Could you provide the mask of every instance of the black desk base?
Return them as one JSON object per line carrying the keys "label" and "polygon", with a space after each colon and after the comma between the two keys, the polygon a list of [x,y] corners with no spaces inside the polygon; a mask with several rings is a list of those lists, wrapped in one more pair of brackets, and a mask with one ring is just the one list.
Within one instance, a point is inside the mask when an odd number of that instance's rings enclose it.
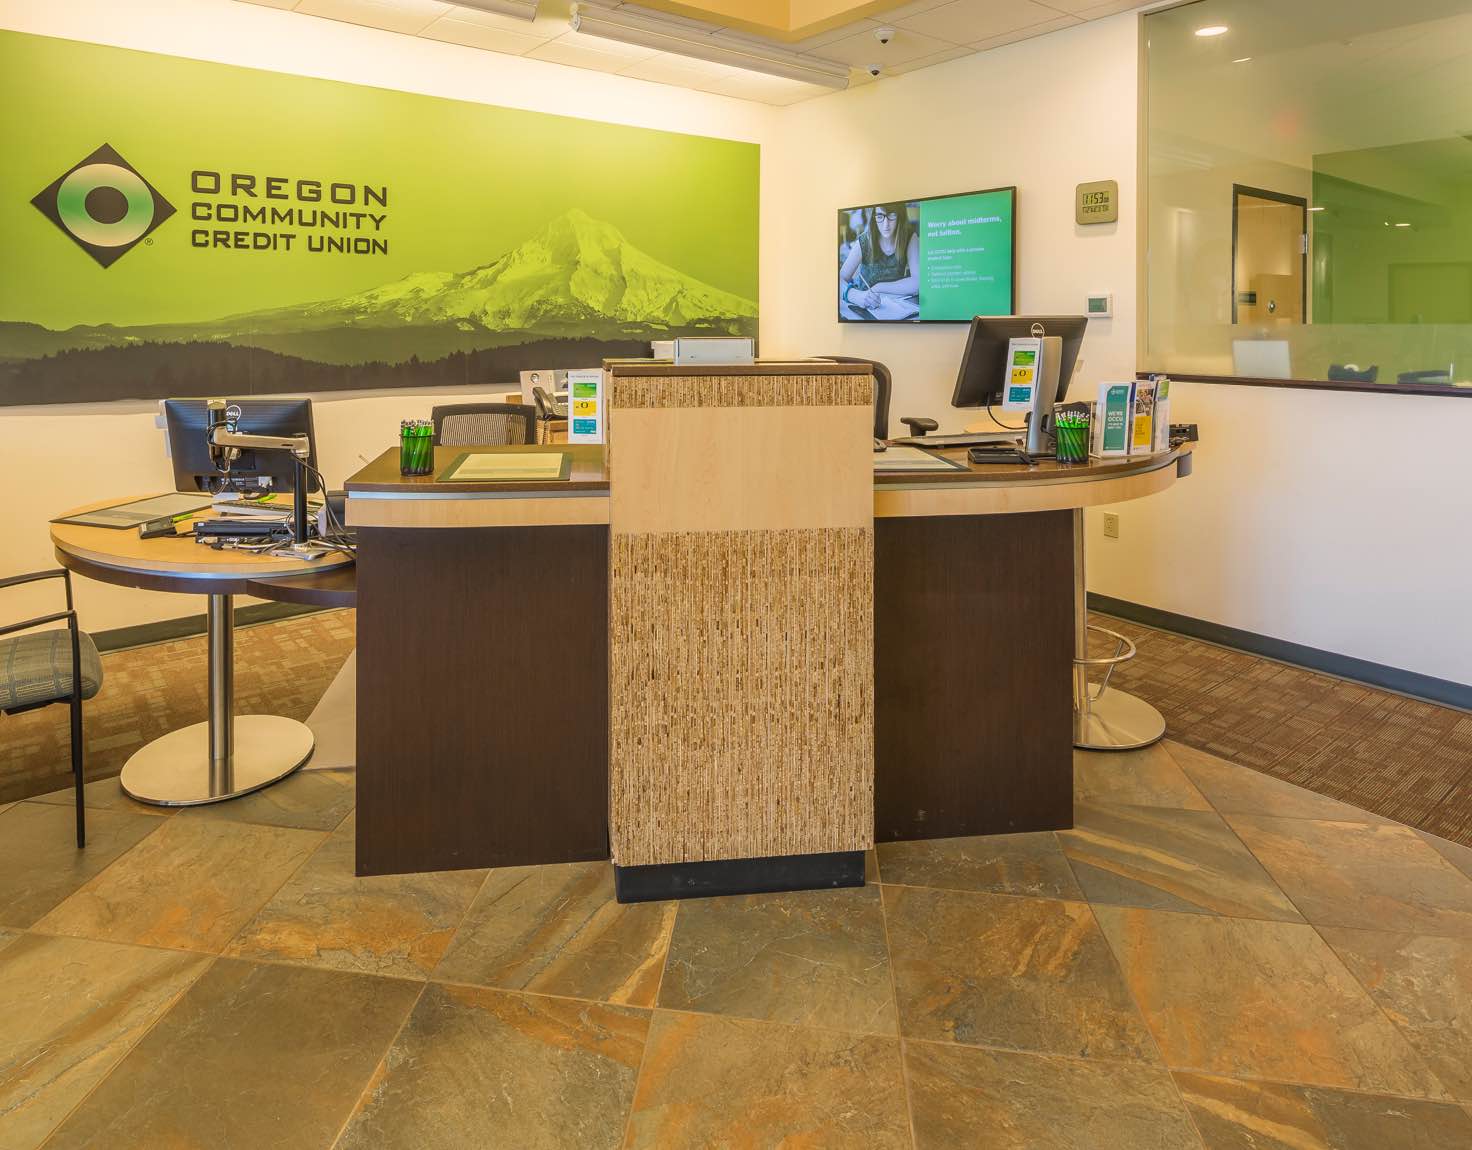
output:
{"label": "black desk base", "polygon": [[864,885],[864,851],[825,853],[621,867],[614,865],[615,894],[619,903],[860,886]]}

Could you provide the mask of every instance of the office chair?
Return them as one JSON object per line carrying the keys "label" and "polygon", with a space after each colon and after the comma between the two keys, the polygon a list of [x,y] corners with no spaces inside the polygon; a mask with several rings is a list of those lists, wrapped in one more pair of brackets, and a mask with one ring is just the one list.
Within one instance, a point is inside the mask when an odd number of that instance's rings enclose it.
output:
{"label": "office chair", "polygon": [[501,403],[438,405],[432,408],[433,442],[435,446],[463,446],[516,445],[536,442],[536,409],[530,405]]}
{"label": "office chair", "polygon": [[1453,383],[1451,367],[1441,369],[1413,371],[1399,373],[1397,377],[1397,383],[1404,385],[1449,384]]}
{"label": "office chair", "polygon": [[557,403],[553,395],[541,386],[534,386],[532,390],[536,416],[542,430],[537,442],[546,443],[552,442],[552,423],[559,421],[566,421],[568,417],[566,405]]}
{"label": "office chair", "polygon": [[[77,847],[85,847],[84,787],[82,702],[97,695],[102,682],[102,665],[92,637],[80,631],[74,606],[69,570],[57,569],[0,579],[0,589],[58,577],[65,583],[66,610],[0,627],[0,637],[64,619],[67,628],[46,630],[35,634],[0,638],[0,714],[13,715],[65,701],[70,707],[70,750],[75,794]],[[80,665],[82,674],[75,676],[72,670]]]}
{"label": "office chair", "polygon": [[[892,388],[892,376],[886,365],[869,359],[830,355],[818,358],[832,362],[845,363],[867,363],[872,367],[875,386],[874,395],[874,438],[884,440],[889,439],[889,413]],[[938,425],[935,420],[924,417],[902,417],[900,421],[910,427],[912,434],[923,435],[929,430],[934,430]]]}
{"label": "office chair", "polygon": [[1347,382],[1360,382],[1373,383],[1377,381],[1378,375],[1378,365],[1371,365],[1365,368],[1361,368],[1356,365],[1332,364],[1328,368],[1327,377],[1328,381]]}

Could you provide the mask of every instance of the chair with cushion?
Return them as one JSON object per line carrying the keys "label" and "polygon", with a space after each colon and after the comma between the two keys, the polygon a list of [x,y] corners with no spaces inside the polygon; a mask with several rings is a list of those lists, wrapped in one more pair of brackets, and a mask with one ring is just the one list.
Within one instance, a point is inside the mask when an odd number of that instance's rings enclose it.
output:
{"label": "chair with cushion", "polygon": [[502,403],[481,403],[437,406],[432,409],[433,441],[436,446],[487,446],[527,444],[536,442],[536,409],[529,405]]}
{"label": "chair with cushion", "polygon": [[[78,627],[69,572],[64,569],[0,578],[0,590],[56,577],[64,580],[66,610],[0,627],[0,713],[11,715],[62,702],[70,705],[70,744],[76,808],[77,847],[85,846],[84,786],[82,702],[97,695],[102,682],[102,668],[98,652],[91,638]],[[64,621],[67,627],[20,635],[32,628]],[[74,676],[73,668],[81,666],[80,677]]]}

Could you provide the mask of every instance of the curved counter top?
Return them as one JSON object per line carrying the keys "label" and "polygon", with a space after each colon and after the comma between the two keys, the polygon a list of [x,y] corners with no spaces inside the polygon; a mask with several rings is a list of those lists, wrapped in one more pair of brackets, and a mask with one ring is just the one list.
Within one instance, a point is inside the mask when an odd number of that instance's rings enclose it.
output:
{"label": "curved counter top", "polygon": [[[335,551],[311,561],[236,550],[218,550],[196,543],[191,534],[142,540],[136,529],[105,528],[55,522],[50,525],[50,537],[59,563],[77,573],[107,583],[156,591],[229,595],[250,593],[247,583],[319,573],[352,564],[352,557]],[[69,516],[116,505],[123,501],[111,498],[65,512]]]}
{"label": "curved counter top", "polygon": [[[349,527],[473,527],[602,524],[609,523],[609,471],[604,447],[592,445],[528,445],[487,450],[518,452],[564,451],[572,456],[570,477],[563,481],[446,483],[435,479],[467,448],[437,447],[434,474],[418,477],[399,476],[397,447],[385,452],[347,482]],[[962,448],[937,452],[966,465],[966,471],[878,474],[874,475],[874,518],[1003,514],[1075,509],[1122,502],[1158,493],[1189,472],[1191,444],[1164,453],[1121,459],[1093,459],[1085,464],[1060,464],[1048,458],[1031,467],[1020,464],[971,464]]]}
{"label": "curved counter top", "polygon": [[1119,459],[1094,459],[1082,464],[1062,464],[1047,458],[1030,467],[1022,464],[976,464],[966,461],[966,449],[950,449],[936,453],[966,465],[966,471],[875,474],[874,517],[981,515],[1067,510],[1122,502],[1161,492],[1190,471],[1191,444],[1154,455]]}

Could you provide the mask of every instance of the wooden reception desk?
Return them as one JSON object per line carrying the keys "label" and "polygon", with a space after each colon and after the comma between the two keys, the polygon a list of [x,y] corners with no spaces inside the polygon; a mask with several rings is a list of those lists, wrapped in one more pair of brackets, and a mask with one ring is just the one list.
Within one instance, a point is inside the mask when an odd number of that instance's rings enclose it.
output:
{"label": "wooden reception desk", "polygon": [[347,522],[359,529],[358,873],[366,874],[612,858],[621,899],[862,883],[862,851],[879,841],[1063,828],[1072,824],[1071,663],[1074,641],[1073,510],[1162,491],[1181,473],[1182,453],[1075,467],[975,467],[943,474],[873,475],[868,366],[814,362],[702,368],[616,361],[608,365],[609,447],[573,447],[569,480],[543,483],[445,483],[436,478],[464,449],[438,448],[434,477],[400,478],[393,449],[348,481]]}

